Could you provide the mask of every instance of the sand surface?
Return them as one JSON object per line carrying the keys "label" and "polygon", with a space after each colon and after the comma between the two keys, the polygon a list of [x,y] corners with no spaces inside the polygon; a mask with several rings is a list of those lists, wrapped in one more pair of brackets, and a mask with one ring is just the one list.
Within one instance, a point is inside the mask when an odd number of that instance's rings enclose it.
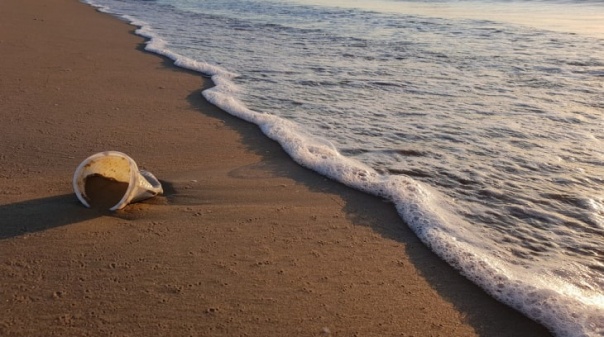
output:
{"label": "sand surface", "polygon": [[[545,329],[486,295],[430,252],[401,221],[391,204],[330,181],[293,163],[276,144],[263,136],[257,127],[234,118],[203,101],[199,91],[212,83],[197,74],[174,68],[168,60],[143,51],[143,39],[133,34],[133,27],[74,0],[1,0],[0,5],[0,311],[0,336],[475,336],[549,336]],[[161,180],[167,195],[130,205],[116,213],[84,208],[76,199],[71,186],[72,174],[79,163],[91,154],[108,150],[123,151]]]}

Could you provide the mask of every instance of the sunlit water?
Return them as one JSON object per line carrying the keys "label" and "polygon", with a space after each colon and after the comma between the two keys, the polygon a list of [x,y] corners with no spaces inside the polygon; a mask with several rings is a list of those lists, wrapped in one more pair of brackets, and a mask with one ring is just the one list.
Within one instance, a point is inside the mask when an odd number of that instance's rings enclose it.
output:
{"label": "sunlit water", "polygon": [[208,100],[233,114],[261,126],[266,135],[278,141],[296,161],[340,182],[394,201],[402,218],[429,247],[492,295],[547,326],[558,336],[604,336],[604,2],[516,1],[431,1],[200,0],[93,0],[95,4],[142,27],[138,33],[152,39],[146,48],[175,59],[178,65],[210,74],[218,86],[203,93]]}

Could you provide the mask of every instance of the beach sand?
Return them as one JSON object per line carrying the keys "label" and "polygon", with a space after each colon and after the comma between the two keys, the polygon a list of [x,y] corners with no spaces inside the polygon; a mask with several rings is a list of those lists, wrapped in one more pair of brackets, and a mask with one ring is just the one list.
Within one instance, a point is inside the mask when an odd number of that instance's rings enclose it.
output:
{"label": "beach sand", "polygon": [[[293,163],[277,144],[264,137],[256,126],[236,119],[204,101],[199,91],[212,85],[207,78],[172,66],[169,60],[143,51],[144,39],[133,34],[134,27],[74,0],[5,0],[0,2],[0,287],[0,336],[420,336],[550,336],[544,328],[488,296],[434,255],[410,231],[389,203],[340,185]],[[106,150],[123,151],[162,181],[166,194],[112,213],[82,207],[72,191],[71,179],[76,166],[89,155]]]}

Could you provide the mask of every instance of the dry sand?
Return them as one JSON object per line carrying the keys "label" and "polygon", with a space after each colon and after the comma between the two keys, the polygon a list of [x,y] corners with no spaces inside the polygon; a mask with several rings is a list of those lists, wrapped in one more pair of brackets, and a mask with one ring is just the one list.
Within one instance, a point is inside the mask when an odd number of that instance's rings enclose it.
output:
{"label": "dry sand", "polygon": [[[199,90],[212,84],[197,74],[175,68],[165,59],[142,51],[143,39],[133,34],[133,27],[74,0],[1,0],[0,5],[0,327],[0,336],[473,336],[549,336],[546,330],[483,293],[424,247],[397,216],[392,205],[330,181],[293,163],[277,145],[263,136],[257,127],[234,118],[203,101]],[[162,180],[167,194],[113,213],[83,208],[71,190],[71,177],[78,164],[90,154],[107,150],[123,151]]]}

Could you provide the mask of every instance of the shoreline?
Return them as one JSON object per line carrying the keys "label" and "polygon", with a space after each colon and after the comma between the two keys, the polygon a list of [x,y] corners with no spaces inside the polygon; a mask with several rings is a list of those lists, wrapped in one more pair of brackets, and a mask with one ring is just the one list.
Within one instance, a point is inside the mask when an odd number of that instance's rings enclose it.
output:
{"label": "shoreline", "polygon": [[[168,58],[142,51],[143,38],[133,35],[134,27],[86,4],[70,0],[53,0],[40,4],[33,0],[0,3],[0,46],[8,54],[0,63],[5,75],[0,81],[1,131],[4,136],[0,149],[3,193],[0,197],[0,257],[1,336],[71,335],[267,335],[522,336],[549,336],[545,329],[485,294],[428,250],[403,223],[391,204],[333,182],[294,163],[277,144],[264,136],[256,126],[226,114],[203,99],[200,92],[213,84],[196,73],[174,66]],[[162,180],[166,195],[108,214],[79,206],[71,190],[70,177],[78,163],[92,153],[120,149]]]}

